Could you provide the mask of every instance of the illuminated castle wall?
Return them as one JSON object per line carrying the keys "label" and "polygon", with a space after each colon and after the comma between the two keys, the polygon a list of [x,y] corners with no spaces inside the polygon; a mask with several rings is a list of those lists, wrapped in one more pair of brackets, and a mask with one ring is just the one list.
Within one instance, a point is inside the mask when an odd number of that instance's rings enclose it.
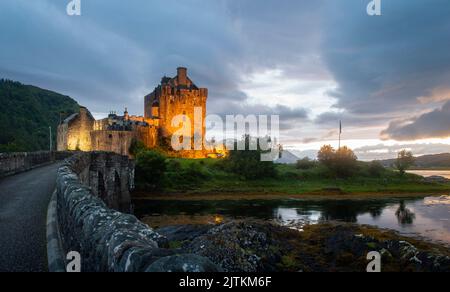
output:
{"label": "illuminated castle wall", "polygon": [[[194,149],[194,137],[205,137],[206,131],[205,118],[206,120],[206,104],[208,96],[208,90],[205,88],[199,88],[194,83],[187,75],[187,69],[180,66],[177,70],[177,76],[173,78],[163,77],[159,86],[155,88],[153,92],[145,97],[145,119],[159,126],[159,132],[162,137],[169,138],[180,128],[171,126],[173,118],[179,115],[187,116],[190,120],[191,124],[191,133],[189,138],[191,139],[191,148]],[[204,151],[181,151],[181,157],[200,158],[209,155]],[[196,121],[194,117],[194,111],[196,108],[201,110],[201,119]],[[202,124],[193,124],[196,122]]]}
{"label": "illuminated castle wall", "polygon": [[[206,88],[198,88],[187,75],[187,68],[178,68],[176,77],[172,78],[164,77],[158,87],[150,94],[144,98],[144,117],[130,116],[126,109],[122,117],[112,113],[107,118],[96,121],[87,108],[81,107],[80,112],[69,117],[58,127],[57,151],[73,150],[88,151],[104,151],[113,152],[124,155],[129,155],[129,150],[133,140],[138,140],[142,142],[149,148],[157,147],[160,140],[170,141],[171,136],[180,128],[172,127],[172,119],[179,115],[185,115],[191,119],[191,129],[192,145],[195,136],[205,137],[206,131],[205,122],[208,91]],[[204,158],[211,154],[203,150],[187,150],[169,154],[175,156],[190,158]],[[200,108],[202,112],[201,124],[194,125],[194,108]]]}

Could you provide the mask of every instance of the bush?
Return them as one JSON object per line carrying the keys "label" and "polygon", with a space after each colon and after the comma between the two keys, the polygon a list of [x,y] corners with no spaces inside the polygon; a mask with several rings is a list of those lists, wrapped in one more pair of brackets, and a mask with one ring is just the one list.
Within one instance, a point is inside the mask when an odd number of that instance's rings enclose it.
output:
{"label": "bush", "polygon": [[290,180],[295,180],[301,178],[301,175],[298,173],[293,171],[289,171],[283,174],[283,178]]}
{"label": "bush", "polygon": [[333,172],[336,177],[344,178],[353,176],[358,170],[358,163],[357,158],[353,151],[347,147],[343,147],[336,151],[329,145],[327,145],[322,147],[318,154],[319,162],[326,166],[329,170]]}
{"label": "bush", "polygon": [[153,191],[162,189],[162,184],[164,176],[166,169],[166,159],[163,155],[158,152],[149,150],[145,150],[138,153],[136,159],[136,184],[139,189],[147,191]]}
{"label": "bush", "polygon": [[[230,172],[239,176],[247,180],[254,180],[264,178],[272,178],[277,176],[276,164],[272,161],[261,161],[261,155],[267,152],[262,151],[258,145],[258,150],[236,150],[230,151],[226,159],[224,160],[223,164],[225,171]],[[252,140],[253,138],[247,135],[242,139],[245,141],[246,149],[249,149],[250,141],[257,142],[256,140]],[[237,142],[234,148],[237,149]]]}
{"label": "bush", "polygon": [[185,188],[191,188],[196,187],[203,183],[203,182],[211,177],[210,173],[206,169],[204,165],[206,163],[199,161],[190,161],[187,165],[185,162],[184,166],[180,161],[176,160],[170,160],[167,164],[166,183],[164,184],[168,187]]}
{"label": "bush", "polygon": [[296,166],[297,169],[306,170],[312,169],[313,168],[317,166],[317,162],[308,158],[309,157],[306,157],[302,159],[297,161]]}
{"label": "bush", "polygon": [[166,164],[167,166],[167,171],[170,172],[178,172],[182,169],[181,162],[179,160],[173,159],[169,159]]}
{"label": "bush", "polygon": [[326,166],[319,163],[317,163],[317,166],[311,169],[301,171],[300,178],[305,180],[330,179],[335,178],[335,174],[327,167]]}
{"label": "bush", "polygon": [[141,141],[136,139],[133,139],[130,146],[129,151],[130,154],[134,157],[136,157],[139,153],[143,151],[148,150],[148,149],[145,144]]}
{"label": "bush", "polygon": [[357,158],[353,151],[350,149],[346,147],[341,147],[336,153],[336,160],[333,169],[338,177],[350,177],[354,175],[358,171],[358,167]]}
{"label": "bush", "polygon": [[376,161],[371,161],[373,162],[368,163],[367,168],[368,174],[373,177],[381,177],[385,172],[386,171],[384,167],[380,162]]}

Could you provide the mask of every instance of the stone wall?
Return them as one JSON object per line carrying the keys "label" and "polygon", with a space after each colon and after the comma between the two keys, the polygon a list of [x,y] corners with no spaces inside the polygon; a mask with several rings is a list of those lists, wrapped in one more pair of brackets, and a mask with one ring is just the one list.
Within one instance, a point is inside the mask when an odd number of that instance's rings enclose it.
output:
{"label": "stone wall", "polygon": [[115,121],[108,118],[96,121],[88,109],[84,107],[80,107],[80,112],[71,116],[65,120],[62,124],[58,126],[57,137],[57,147],[58,151],[63,151],[68,150],[73,151],[78,150],[87,152],[92,151],[98,151],[113,152],[122,155],[130,155],[129,150],[133,140],[141,141],[149,148],[154,148],[158,140],[158,132],[156,127],[152,125],[146,125],[144,118],[130,117],[135,123],[127,121],[126,129],[114,129],[114,125],[117,126]]}
{"label": "stone wall", "polygon": [[92,150],[97,151],[102,151],[113,152],[122,155],[129,155],[129,150],[132,142],[135,136],[135,133],[130,131],[115,131],[101,130],[91,131]]}
{"label": "stone wall", "polygon": [[0,177],[16,174],[21,172],[26,171],[45,164],[54,162],[58,160],[62,160],[71,155],[71,152],[55,152],[43,151],[41,152],[34,152],[12,153],[0,153]]}
{"label": "stone wall", "polygon": [[64,121],[58,128],[57,133],[57,150],[60,151],[70,150],[91,151],[92,149],[91,137],[90,133],[94,127],[95,122],[94,118],[87,108],[83,107],[80,107],[80,112],[71,116]]}
{"label": "stone wall", "polygon": [[[63,166],[58,170],[56,197],[58,230],[63,252],[78,251],[81,256],[82,272],[131,272],[154,271],[211,272],[219,270],[215,265],[203,257],[192,255],[172,255],[171,251],[160,248],[168,243],[165,239],[146,225],[142,223],[134,216],[118,212],[108,207],[106,203],[99,197],[94,195],[89,185],[94,189],[97,188],[91,174],[105,165],[105,169],[117,167],[123,167],[123,176],[127,168],[130,173],[130,165],[124,165],[128,158],[109,153],[81,153],[67,160]],[[122,185],[121,191],[131,185]],[[133,174],[128,175],[131,184]],[[127,182],[122,179],[123,184]]]}

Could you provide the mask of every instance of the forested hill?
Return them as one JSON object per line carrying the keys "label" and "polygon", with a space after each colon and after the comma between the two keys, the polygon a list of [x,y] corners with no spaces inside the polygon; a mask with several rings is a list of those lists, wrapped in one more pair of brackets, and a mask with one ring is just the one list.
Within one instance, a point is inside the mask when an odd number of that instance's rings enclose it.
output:
{"label": "forested hill", "polygon": [[[414,168],[421,169],[450,169],[450,153],[442,153],[444,154],[429,155],[421,156],[416,158],[415,164]],[[383,165],[387,167],[391,167],[395,163],[396,159],[389,159],[391,160],[386,160],[380,161]]]}
{"label": "forested hill", "polygon": [[60,113],[64,113],[62,117],[64,117],[79,111],[79,104],[71,98],[54,92],[8,80],[0,79],[0,152],[30,151],[49,150],[49,127],[52,126],[53,145],[55,145],[56,139],[56,129],[60,120]]}

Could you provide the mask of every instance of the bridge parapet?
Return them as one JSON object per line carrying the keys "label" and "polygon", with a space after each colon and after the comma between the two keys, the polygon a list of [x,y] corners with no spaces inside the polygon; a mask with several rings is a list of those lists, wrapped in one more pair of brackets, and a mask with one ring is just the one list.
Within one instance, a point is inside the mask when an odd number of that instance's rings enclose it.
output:
{"label": "bridge parapet", "polygon": [[[55,223],[59,234],[55,236],[48,236],[51,241],[59,237],[61,253],[66,254],[72,251],[78,251],[81,256],[81,271],[86,272],[132,272],[161,271],[165,269],[163,263],[170,263],[171,267],[166,270],[189,272],[209,272],[220,271],[217,267],[207,259],[195,255],[173,256],[163,257],[174,253],[163,249],[167,246],[167,240],[149,227],[140,221],[133,215],[125,214],[113,209],[115,207],[124,207],[134,176],[133,164],[128,158],[111,153],[94,152],[78,154],[66,160],[63,166],[58,170],[56,196],[50,205],[56,205]],[[157,255],[164,255],[160,259]],[[51,261],[48,266],[53,267]]]}
{"label": "bridge parapet", "polygon": [[0,153],[0,177],[17,174],[18,173],[33,169],[34,168],[57,161],[62,160],[74,154],[74,152],[67,152],[69,151],[59,152],[42,151],[38,152],[31,152],[9,153]]}

